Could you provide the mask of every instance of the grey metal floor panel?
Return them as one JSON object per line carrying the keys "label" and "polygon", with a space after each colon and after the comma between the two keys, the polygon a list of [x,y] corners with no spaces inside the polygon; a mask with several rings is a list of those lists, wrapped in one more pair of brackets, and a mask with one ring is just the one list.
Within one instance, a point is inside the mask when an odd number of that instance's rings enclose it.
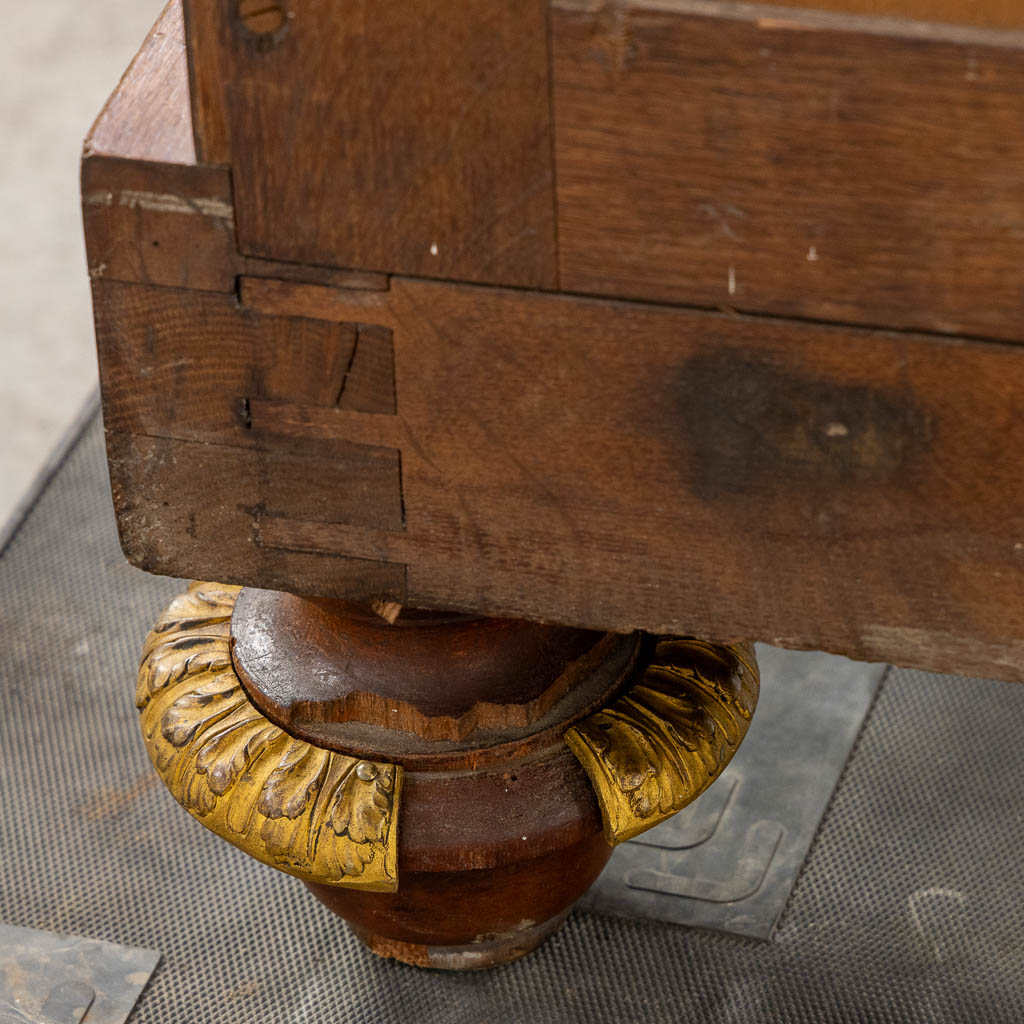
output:
{"label": "grey metal floor panel", "polygon": [[0,923],[0,1024],[124,1024],[159,960],[159,955],[153,951]]}
{"label": "grey metal floor panel", "polygon": [[757,644],[761,686],[756,714],[744,741],[723,773],[702,797],[669,820],[619,847],[595,884],[579,903],[579,908],[635,918],[710,928],[752,938],[768,939],[773,934],[887,667],[816,652],[795,652]]}
{"label": "grey metal floor panel", "polygon": [[544,948],[517,964],[472,976],[434,973],[376,960],[294,880],[263,867],[216,838],[182,812],[152,774],[138,735],[131,695],[139,645],[158,611],[182,587],[178,581],[149,577],[126,566],[116,545],[99,426],[94,423],[54,478],[0,559],[0,921],[159,950],[164,956],[132,1019],[141,1022],[418,1022],[737,1022],[908,1021],[1019,1022],[1024,1019],[1024,759],[1024,687],[899,670],[889,674],[880,692],[773,939],[769,944],[703,931],[577,912]]}

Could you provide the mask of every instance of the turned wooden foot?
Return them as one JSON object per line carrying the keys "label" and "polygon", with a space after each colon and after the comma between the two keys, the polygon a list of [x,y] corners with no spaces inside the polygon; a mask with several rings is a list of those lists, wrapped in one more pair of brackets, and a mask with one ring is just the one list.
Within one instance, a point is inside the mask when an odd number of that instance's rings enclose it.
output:
{"label": "turned wooden foot", "polygon": [[302,879],[375,953],[423,966],[465,970],[507,962],[530,951],[552,933],[605,866],[614,845],[669,817],[705,790],[727,764],[747,730],[759,690],[756,665],[749,645],[715,645],[693,639],[609,634],[523,622],[362,606],[210,584],[195,584],[164,613],[145,643],[137,696],[144,736],[154,765],[178,801],[209,828],[258,859]]}

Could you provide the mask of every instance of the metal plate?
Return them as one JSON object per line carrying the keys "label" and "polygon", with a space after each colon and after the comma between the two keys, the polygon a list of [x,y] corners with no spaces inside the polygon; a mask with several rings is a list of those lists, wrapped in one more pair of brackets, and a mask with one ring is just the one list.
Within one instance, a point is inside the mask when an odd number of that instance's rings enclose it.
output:
{"label": "metal plate", "polygon": [[161,956],[153,951],[30,929],[0,925],[0,1024],[124,1024]]}
{"label": "metal plate", "polygon": [[703,796],[670,820],[620,847],[581,905],[592,911],[711,928],[758,939],[771,938],[886,668],[821,653],[788,651],[757,645],[762,681],[759,705],[748,735],[727,770]]}

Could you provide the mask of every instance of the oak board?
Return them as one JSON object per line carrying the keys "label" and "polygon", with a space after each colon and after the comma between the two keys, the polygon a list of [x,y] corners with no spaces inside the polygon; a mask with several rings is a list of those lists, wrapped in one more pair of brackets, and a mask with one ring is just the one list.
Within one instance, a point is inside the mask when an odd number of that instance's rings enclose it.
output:
{"label": "oak board", "polygon": [[[753,636],[782,644],[1011,678],[1024,677],[1021,571],[1024,566],[1024,422],[1018,414],[1024,350],[1017,347],[393,278],[388,291],[368,293],[243,279],[241,308],[210,295],[217,309],[179,319],[183,292],[109,283],[98,306],[108,312],[98,326],[108,427],[118,446],[136,446],[114,463],[120,522],[129,557],[152,571],[195,574],[263,586],[279,580],[282,551],[294,554],[286,589],[329,596],[378,597],[352,582],[350,559],[404,573],[406,602],[599,628],[691,631],[720,638]],[[300,351],[281,344],[284,336],[315,337],[318,321],[323,332],[335,324],[371,323],[393,332],[396,413],[358,413],[300,395]],[[287,389],[259,394],[236,338],[294,365]],[[216,526],[188,534],[197,500],[202,509],[248,508],[247,528]],[[278,496],[296,458],[315,459],[316,487]],[[400,476],[366,476],[365,452],[400,463]],[[139,398],[138,376],[160,383],[161,403]],[[196,484],[184,493],[176,461],[189,458]],[[175,539],[156,551],[150,537]]]}

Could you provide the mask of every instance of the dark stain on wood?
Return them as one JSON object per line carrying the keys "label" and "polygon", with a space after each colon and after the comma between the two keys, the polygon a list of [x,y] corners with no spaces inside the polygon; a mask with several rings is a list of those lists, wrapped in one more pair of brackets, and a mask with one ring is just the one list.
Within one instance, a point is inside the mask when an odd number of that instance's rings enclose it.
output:
{"label": "dark stain on wood", "polygon": [[934,428],[928,414],[916,406],[910,388],[895,391],[815,376],[778,362],[727,348],[698,353],[683,365],[679,374],[678,416],[685,446],[694,462],[685,472],[693,491],[703,500],[733,500],[737,494],[803,486],[832,488],[841,484],[892,483],[913,462],[928,453]]}

